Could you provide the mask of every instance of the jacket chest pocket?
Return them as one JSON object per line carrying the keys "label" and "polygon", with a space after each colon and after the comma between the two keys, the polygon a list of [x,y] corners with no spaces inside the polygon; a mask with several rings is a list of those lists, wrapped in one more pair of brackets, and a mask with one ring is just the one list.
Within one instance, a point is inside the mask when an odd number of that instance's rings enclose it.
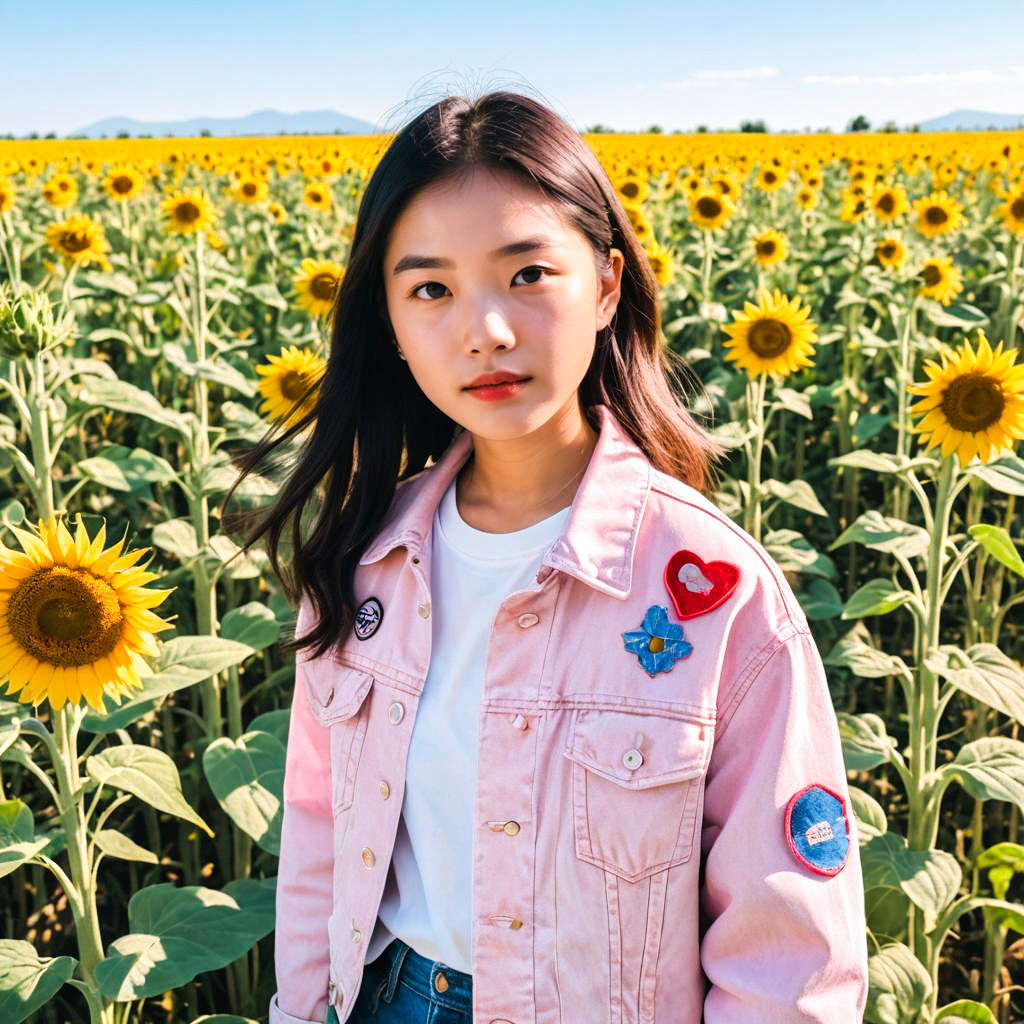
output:
{"label": "jacket chest pocket", "polygon": [[329,730],[332,786],[332,808],[335,815],[347,809],[352,803],[357,769],[368,722],[367,696],[373,686],[374,678],[370,673],[324,658],[303,663],[301,672],[306,688],[309,708],[313,719]]}
{"label": "jacket chest pocket", "polygon": [[692,857],[700,797],[713,744],[713,725],[708,722],[674,719],[655,714],[577,708],[565,756],[572,761],[572,793],[575,852],[579,858],[633,882],[688,861]]}

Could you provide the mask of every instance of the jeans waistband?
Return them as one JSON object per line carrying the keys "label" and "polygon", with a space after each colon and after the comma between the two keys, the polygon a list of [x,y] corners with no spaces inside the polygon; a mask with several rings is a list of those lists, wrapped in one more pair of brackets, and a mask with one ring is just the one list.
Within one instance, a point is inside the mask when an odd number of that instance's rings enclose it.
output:
{"label": "jeans waistband", "polygon": [[[388,993],[392,992],[400,979],[419,995],[456,1010],[472,1011],[472,975],[456,970],[440,961],[433,961],[420,955],[406,943],[396,937],[381,954],[381,958],[390,957],[390,968],[388,972]],[[437,980],[442,975],[447,985],[442,992],[438,990]]]}

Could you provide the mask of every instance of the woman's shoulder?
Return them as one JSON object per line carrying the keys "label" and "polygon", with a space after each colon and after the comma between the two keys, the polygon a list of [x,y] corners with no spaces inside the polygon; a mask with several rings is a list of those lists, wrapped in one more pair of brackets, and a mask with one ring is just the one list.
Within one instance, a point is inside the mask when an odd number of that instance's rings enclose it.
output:
{"label": "woman's shoulder", "polygon": [[650,491],[641,529],[644,551],[664,553],[663,568],[667,572],[675,563],[671,560],[681,551],[687,555],[676,557],[696,566],[698,570],[710,563],[732,567],[738,577],[736,591],[741,604],[753,600],[771,620],[804,630],[808,628],[806,617],[783,570],[765,546],[696,488],[652,467]]}

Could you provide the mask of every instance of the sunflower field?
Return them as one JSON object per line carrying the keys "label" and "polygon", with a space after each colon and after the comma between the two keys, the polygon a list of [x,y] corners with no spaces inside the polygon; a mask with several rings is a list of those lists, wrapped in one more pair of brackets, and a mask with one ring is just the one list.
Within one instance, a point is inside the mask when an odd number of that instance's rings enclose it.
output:
{"label": "sunflower field", "polygon": [[[246,551],[221,521],[221,502],[238,475],[231,455],[303,412],[326,359],[330,309],[345,268],[358,202],[386,137],[0,142],[0,995],[2,1024],[116,1024],[264,1020],[275,988],[272,935],[285,747],[294,667],[277,646],[295,618],[258,546]],[[729,451],[717,504],[766,547],[786,573],[815,631],[839,721],[864,869],[871,988],[865,1020],[875,1023],[1024,1021],[1024,669],[1024,461],[1014,450],[1024,431],[1024,139],[1019,132],[940,135],[588,135],[616,188],[660,284],[663,339],[699,380],[691,406]],[[278,490],[281,480],[250,475],[231,500],[254,510]]]}

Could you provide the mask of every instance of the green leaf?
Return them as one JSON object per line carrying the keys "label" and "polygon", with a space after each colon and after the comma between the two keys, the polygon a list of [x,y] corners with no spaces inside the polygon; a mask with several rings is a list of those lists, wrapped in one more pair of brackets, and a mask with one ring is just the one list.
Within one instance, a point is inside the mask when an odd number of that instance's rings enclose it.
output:
{"label": "green leaf", "polygon": [[107,957],[96,966],[96,977],[103,994],[110,1000],[125,1001],[158,995],[192,981],[200,973],[219,970],[245,954],[275,927],[275,879],[239,879],[228,884],[222,892],[201,886],[176,887],[167,882],[136,891],[129,903],[130,933],[111,942]]}
{"label": "green leaf", "polygon": [[766,493],[770,494],[789,504],[816,515],[827,517],[827,512],[818,500],[812,488],[806,481],[798,480],[787,483],[772,479],[762,482],[762,487]]}
{"label": "green leaf", "polygon": [[972,465],[966,468],[964,472],[981,480],[991,487],[1003,493],[1024,496],[1024,460],[1012,455],[1003,457],[996,461],[986,464]]}
{"label": "green leaf", "polygon": [[171,758],[161,750],[147,746],[132,744],[122,744],[86,758],[86,771],[90,777],[103,784],[133,794],[158,809],[192,822],[200,827],[212,837],[215,833],[185,800],[177,768]]}
{"label": "green leaf", "polygon": [[285,749],[276,737],[267,732],[247,731],[237,741],[223,736],[212,741],[203,752],[203,768],[211,788],[224,809],[235,823],[264,849],[275,855],[279,854],[283,798],[283,785]]}
{"label": "green leaf", "polygon": [[904,1024],[918,1020],[932,991],[932,981],[928,971],[907,946],[900,943],[891,943],[883,947],[868,960],[869,988],[864,1020],[868,1024]]}
{"label": "green leaf", "polygon": [[1024,742],[1002,737],[983,737],[964,745],[954,760],[938,769],[941,778],[951,777],[957,780],[971,795],[980,800],[995,799],[1014,803],[1024,811]]}
{"label": "green leaf", "polygon": [[165,407],[150,393],[124,381],[84,375],[80,380],[80,389],[76,398],[87,405],[138,414],[160,424],[170,427],[187,437],[191,435],[192,424],[196,417],[190,413],[178,413]]}
{"label": "green leaf", "polygon": [[939,302],[929,303],[923,305],[925,313],[935,326],[971,329],[988,326],[990,317],[980,309],[965,302],[943,307]]}
{"label": "green leaf", "polygon": [[866,842],[861,850],[861,860],[865,889],[876,887],[900,887],[910,900],[924,912],[926,931],[934,929],[938,916],[956,897],[963,879],[959,863],[954,856],[944,851],[933,849],[921,851],[909,849],[906,838],[893,832],[886,832]]}
{"label": "green leaf", "polygon": [[1017,551],[1013,541],[1006,529],[999,526],[988,524],[976,524],[968,527],[968,533],[979,542],[986,551],[999,562],[1019,575],[1024,577],[1024,561]]}
{"label": "green leaf", "polygon": [[888,473],[895,473],[899,471],[899,466],[894,456],[889,454],[875,452],[869,449],[863,449],[850,452],[844,455],[828,459],[827,464],[830,468],[844,467],[865,469],[877,472]]}
{"label": "green leaf", "polygon": [[929,649],[924,665],[970,696],[1019,722],[1024,723],[1024,672],[1019,665],[1004,654],[994,644],[976,642],[966,652],[952,644]]}
{"label": "green leaf", "polygon": [[247,286],[244,291],[251,295],[264,304],[283,311],[288,310],[288,304],[274,282],[262,282],[257,284]]}
{"label": "green leaf", "polygon": [[48,842],[47,838],[37,839],[34,832],[34,821],[31,809],[19,799],[0,801],[0,878],[11,873],[29,861],[47,846]]}
{"label": "green leaf", "polygon": [[19,1024],[43,1008],[72,976],[79,961],[70,956],[40,957],[31,943],[23,940],[0,939],[0,1020],[7,1024]]}
{"label": "green leaf", "polygon": [[161,644],[154,675],[142,680],[143,687],[134,697],[118,706],[108,695],[104,695],[105,715],[91,710],[83,719],[82,727],[92,732],[109,733],[142,716],[155,707],[168,694],[203,681],[215,673],[240,663],[255,652],[249,645],[219,637],[186,635],[171,638]]}
{"label": "green leaf", "polygon": [[99,456],[80,460],[77,464],[78,471],[90,479],[101,484],[109,490],[132,491],[132,485],[125,476],[122,468],[110,459]]}
{"label": "green leaf", "polygon": [[868,770],[893,759],[895,751],[895,740],[888,736],[884,721],[874,713],[855,715],[845,712],[837,712],[838,725],[846,767],[852,771]]}
{"label": "green leaf", "polygon": [[898,519],[884,516],[876,510],[869,510],[861,515],[833,542],[829,551],[854,541],[888,553],[898,552],[909,558],[927,554],[930,546],[930,536],[926,530]]}
{"label": "green leaf", "polygon": [[851,596],[844,606],[841,615],[843,619],[859,618],[886,614],[902,606],[913,598],[911,592],[900,588],[890,580],[882,579],[874,579],[863,585]]}
{"label": "green leaf", "polygon": [[879,434],[892,422],[894,418],[891,413],[882,413],[869,412],[860,414],[853,425],[851,439],[855,445],[860,446]]}
{"label": "green leaf", "polygon": [[136,282],[126,274],[118,272],[88,271],[82,271],[77,278],[81,283],[102,292],[109,292],[124,297],[134,296],[138,290]]}
{"label": "green leaf", "polygon": [[843,609],[842,597],[832,583],[826,579],[816,578],[810,581],[805,589],[796,594],[806,615],[809,620],[823,620],[838,617]]}
{"label": "green leaf", "polygon": [[95,836],[96,845],[104,854],[122,859],[156,864],[160,861],[155,854],[139,845],[127,836],[113,829],[101,829]]}
{"label": "green leaf", "polygon": [[848,788],[851,803],[857,822],[859,845],[863,846],[870,840],[887,832],[887,820],[884,810],[878,802],[866,792],[850,784]]}
{"label": "green leaf", "polygon": [[[283,747],[287,747],[288,730],[290,718],[290,708],[279,708],[260,714],[250,722],[246,731],[260,731],[267,732],[276,737]],[[293,680],[293,666],[287,665],[279,669],[269,677],[268,682],[272,684],[278,682],[278,676],[281,683]]]}
{"label": "green leaf", "polygon": [[255,650],[261,650],[280,641],[280,625],[274,613],[261,602],[253,601],[239,607],[234,608],[225,613],[220,625],[220,636],[224,639],[229,639],[245,644]]}
{"label": "green leaf", "polygon": [[879,678],[889,675],[900,675],[910,679],[911,671],[901,657],[887,654],[857,637],[840,639],[823,660],[826,665],[839,665],[848,667],[855,675],[865,678]]}
{"label": "green leaf", "polygon": [[192,523],[185,519],[180,518],[167,520],[158,524],[153,528],[152,535],[153,544],[178,558],[183,562],[198,556],[198,544],[195,529]]}
{"label": "green leaf", "polygon": [[780,408],[797,414],[808,419],[813,419],[810,401],[807,395],[794,389],[780,386],[775,388],[775,397],[778,401],[771,402],[771,408]]}
{"label": "green leaf", "polygon": [[963,999],[948,1004],[938,1009],[934,1018],[935,1024],[941,1021],[947,1024],[998,1024],[997,1020],[988,1006],[982,1003],[967,999]]}
{"label": "green leaf", "polygon": [[1024,872],[1024,845],[1007,841],[998,843],[982,852],[977,861],[978,868],[988,868],[990,880],[997,898],[1004,900],[1013,874]]}

